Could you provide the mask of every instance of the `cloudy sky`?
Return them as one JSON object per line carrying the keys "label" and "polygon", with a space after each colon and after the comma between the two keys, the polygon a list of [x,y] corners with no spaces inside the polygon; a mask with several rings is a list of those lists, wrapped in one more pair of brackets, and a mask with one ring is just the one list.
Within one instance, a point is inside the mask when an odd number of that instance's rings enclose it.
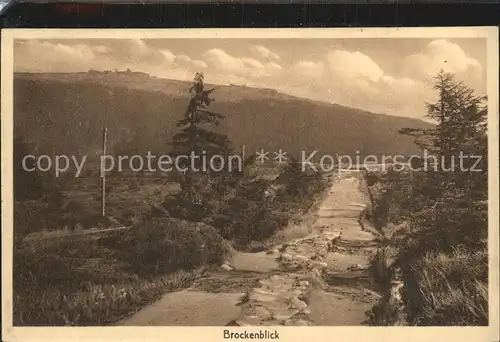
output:
{"label": "cloudy sky", "polygon": [[114,69],[142,71],[158,77],[191,81],[195,72],[204,72],[207,83],[232,84],[271,88],[294,95],[364,109],[372,112],[420,118],[425,114],[424,101],[433,101],[432,78],[441,68],[454,73],[481,94],[486,94],[486,40],[477,38],[457,39],[423,39],[368,38],[362,39],[199,39],[99,40],[95,39],[79,40],[39,40],[17,41],[15,45],[15,72],[65,72]]}

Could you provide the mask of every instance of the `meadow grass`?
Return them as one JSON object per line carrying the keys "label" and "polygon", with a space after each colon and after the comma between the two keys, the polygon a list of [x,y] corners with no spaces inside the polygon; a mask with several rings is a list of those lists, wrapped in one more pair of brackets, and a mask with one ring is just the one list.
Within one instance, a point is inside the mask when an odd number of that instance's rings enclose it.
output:
{"label": "meadow grass", "polygon": [[26,291],[22,294],[15,294],[14,299],[14,326],[35,326],[39,325],[60,326],[84,326],[91,325],[100,326],[110,324],[135,312],[139,309],[159,299],[163,295],[168,292],[188,287],[202,272],[202,268],[191,271],[177,271],[167,275],[156,277],[150,280],[146,279],[139,279],[121,283],[100,285],[90,284],[85,291],[71,292],[55,288],[42,291]]}
{"label": "meadow grass", "polygon": [[457,248],[450,254],[437,252],[427,253],[423,259],[413,262],[411,268],[414,273],[414,281],[417,285],[417,296],[412,294],[419,307],[414,318],[420,325],[488,325],[488,253],[484,251],[475,251],[465,248]]}

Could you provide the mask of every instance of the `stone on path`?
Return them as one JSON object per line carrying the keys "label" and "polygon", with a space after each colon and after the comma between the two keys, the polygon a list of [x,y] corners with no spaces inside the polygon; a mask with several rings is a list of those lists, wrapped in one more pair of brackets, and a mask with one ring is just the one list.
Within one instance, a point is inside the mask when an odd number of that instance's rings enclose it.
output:
{"label": "stone on path", "polygon": [[221,268],[225,270],[226,271],[232,271],[233,269],[231,266],[225,263],[226,264],[221,265]]}

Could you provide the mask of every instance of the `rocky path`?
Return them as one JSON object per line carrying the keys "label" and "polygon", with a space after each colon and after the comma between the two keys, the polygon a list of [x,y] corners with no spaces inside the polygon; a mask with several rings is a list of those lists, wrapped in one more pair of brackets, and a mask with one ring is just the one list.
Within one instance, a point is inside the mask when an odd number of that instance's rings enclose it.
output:
{"label": "rocky path", "polygon": [[209,326],[234,325],[362,325],[366,318],[365,312],[373,306],[379,296],[373,290],[368,272],[369,255],[376,249],[373,235],[362,228],[359,220],[368,200],[362,188],[360,172],[344,175],[334,183],[317,213],[317,218],[308,236],[288,242],[267,252],[236,254],[231,262],[233,270],[214,272],[201,279],[189,289],[168,294],[159,301],[118,324],[125,325],[202,325]]}
{"label": "rocky path", "polygon": [[368,232],[363,231],[359,221],[367,202],[367,198],[361,188],[360,174],[348,174],[334,184],[319,210],[311,234],[305,237],[277,247],[272,254],[279,261],[282,272],[259,281],[259,285],[249,291],[248,298],[240,315],[233,323],[240,325],[359,325],[366,319],[365,312],[372,307],[378,295],[371,290],[371,283],[368,271],[369,256],[375,248],[374,237]]}

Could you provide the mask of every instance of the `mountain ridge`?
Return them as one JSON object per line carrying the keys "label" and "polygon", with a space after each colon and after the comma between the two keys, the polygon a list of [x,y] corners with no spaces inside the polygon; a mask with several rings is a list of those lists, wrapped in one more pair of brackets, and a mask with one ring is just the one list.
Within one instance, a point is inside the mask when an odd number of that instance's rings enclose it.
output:
{"label": "mountain ridge", "polygon": [[[56,149],[58,153],[73,154],[87,154],[100,149],[102,128],[107,126],[110,152],[125,154],[168,151],[168,141],[176,130],[175,121],[181,118],[188,104],[190,82],[156,78],[143,73],[129,72],[99,72],[92,71],[79,73],[14,73],[14,113],[15,135],[24,137],[35,143],[34,151],[47,153]],[[317,150],[333,156],[337,153],[345,155],[398,154],[404,155],[417,153],[412,137],[402,136],[397,132],[403,127],[428,128],[433,125],[417,119],[372,113],[362,110],[303,98],[281,93],[273,89],[231,85],[212,85],[207,82],[208,87],[216,86],[213,95],[215,101],[210,109],[227,116],[219,129],[228,133],[235,147],[245,145],[246,151],[253,152],[262,149],[273,151],[284,149],[296,156],[305,151]]]}
{"label": "mountain ridge", "polygon": [[[48,73],[26,72],[14,72],[15,77],[37,78],[48,80],[68,81],[83,80],[88,81],[106,78],[107,85],[112,85],[109,81],[114,78],[114,81],[124,80],[128,77],[130,81],[138,81],[147,79],[156,81],[158,85],[162,83],[170,83],[184,90],[179,92],[187,96],[189,87],[192,85],[192,81],[179,80],[154,76],[146,73],[134,71],[129,72],[125,71],[91,71],[85,72],[57,72]],[[206,86],[220,91],[233,88],[246,91],[256,91],[263,95],[273,95],[285,99],[302,101],[322,106],[326,106],[352,109],[367,115],[379,115],[413,120],[427,124],[428,122],[422,119],[374,112],[367,110],[348,106],[331,102],[318,100],[282,92],[272,88],[232,84],[220,84],[207,82]],[[174,92],[168,92],[169,88],[157,89],[164,92],[168,95],[174,95]],[[136,83],[126,85],[132,85],[139,90],[146,87]]]}

